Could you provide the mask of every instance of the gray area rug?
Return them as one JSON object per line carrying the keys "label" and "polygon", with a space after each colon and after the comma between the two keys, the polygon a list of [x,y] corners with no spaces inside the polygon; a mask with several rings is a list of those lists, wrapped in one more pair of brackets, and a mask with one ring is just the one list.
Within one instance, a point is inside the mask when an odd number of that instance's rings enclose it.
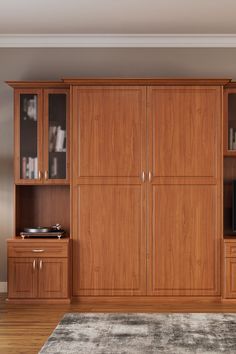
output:
{"label": "gray area rug", "polygon": [[189,354],[197,353],[201,354],[232,353],[236,353],[236,314],[216,314],[204,313],[200,314],[194,313],[182,314],[130,313],[70,313],[65,315],[39,353],[44,354],[136,354],[148,354],[152,353],[173,354]]}

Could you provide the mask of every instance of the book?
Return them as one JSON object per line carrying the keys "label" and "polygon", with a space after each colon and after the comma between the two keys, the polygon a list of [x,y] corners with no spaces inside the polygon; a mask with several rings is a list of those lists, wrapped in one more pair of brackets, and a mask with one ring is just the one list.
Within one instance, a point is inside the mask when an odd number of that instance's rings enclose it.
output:
{"label": "book", "polygon": [[230,128],[229,131],[229,149],[232,150],[233,148],[233,135],[234,131],[233,133],[233,128]]}
{"label": "book", "polygon": [[57,129],[57,133],[55,149],[56,152],[60,152],[63,151],[65,137],[65,133],[66,133],[64,129],[63,131],[59,125]]}

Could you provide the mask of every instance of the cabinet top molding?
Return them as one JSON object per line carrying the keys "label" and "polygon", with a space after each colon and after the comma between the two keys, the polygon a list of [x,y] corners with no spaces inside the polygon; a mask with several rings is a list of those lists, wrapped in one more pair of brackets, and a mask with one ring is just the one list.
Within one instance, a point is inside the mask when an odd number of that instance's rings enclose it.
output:
{"label": "cabinet top molding", "polygon": [[26,88],[24,87],[31,88],[69,88],[70,85],[62,81],[6,81],[6,82],[10,87],[17,88]]}
{"label": "cabinet top molding", "polygon": [[133,78],[125,77],[73,77],[71,78],[64,78],[60,81],[5,81],[8,85],[14,88],[22,88],[26,87],[29,88],[66,88],[72,85],[94,86],[113,85],[141,85],[146,86],[150,85],[157,86],[163,86],[180,85],[186,86],[197,85],[215,86],[236,85],[236,83],[231,82],[231,79],[219,78],[169,78],[147,77],[139,78],[131,77]]}
{"label": "cabinet top molding", "polygon": [[132,78],[126,77],[99,77],[91,78],[87,77],[75,78],[63,78],[62,81],[71,85],[145,85],[143,86],[151,85],[155,85],[159,86],[166,85],[206,85],[210,86],[221,85],[225,85],[232,81],[231,79],[219,78],[169,78],[147,77],[140,78],[130,77]]}

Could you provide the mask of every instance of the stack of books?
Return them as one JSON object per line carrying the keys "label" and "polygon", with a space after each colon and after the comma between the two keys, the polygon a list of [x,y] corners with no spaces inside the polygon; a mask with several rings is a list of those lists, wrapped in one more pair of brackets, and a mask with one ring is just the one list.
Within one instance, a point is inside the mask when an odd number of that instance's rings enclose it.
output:
{"label": "stack of books", "polygon": [[49,152],[65,152],[66,150],[66,131],[61,129],[61,126],[50,126],[49,129]]}
{"label": "stack of books", "polygon": [[22,160],[22,178],[25,179],[37,179],[38,177],[38,159],[37,157],[33,158],[34,157],[23,157]]}

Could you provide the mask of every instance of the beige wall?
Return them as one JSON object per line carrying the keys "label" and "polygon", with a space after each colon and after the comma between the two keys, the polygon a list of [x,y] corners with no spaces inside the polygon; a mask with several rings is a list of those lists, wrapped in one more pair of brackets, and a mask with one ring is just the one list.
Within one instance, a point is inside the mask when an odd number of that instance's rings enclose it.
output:
{"label": "beige wall", "polygon": [[3,82],[7,80],[43,80],[58,79],[65,76],[154,76],[169,77],[173,76],[182,77],[217,77],[236,78],[236,49],[71,49],[0,49],[0,281],[6,281],[6,239],[13,236],[13,127],[13,101],[12,90]]}

